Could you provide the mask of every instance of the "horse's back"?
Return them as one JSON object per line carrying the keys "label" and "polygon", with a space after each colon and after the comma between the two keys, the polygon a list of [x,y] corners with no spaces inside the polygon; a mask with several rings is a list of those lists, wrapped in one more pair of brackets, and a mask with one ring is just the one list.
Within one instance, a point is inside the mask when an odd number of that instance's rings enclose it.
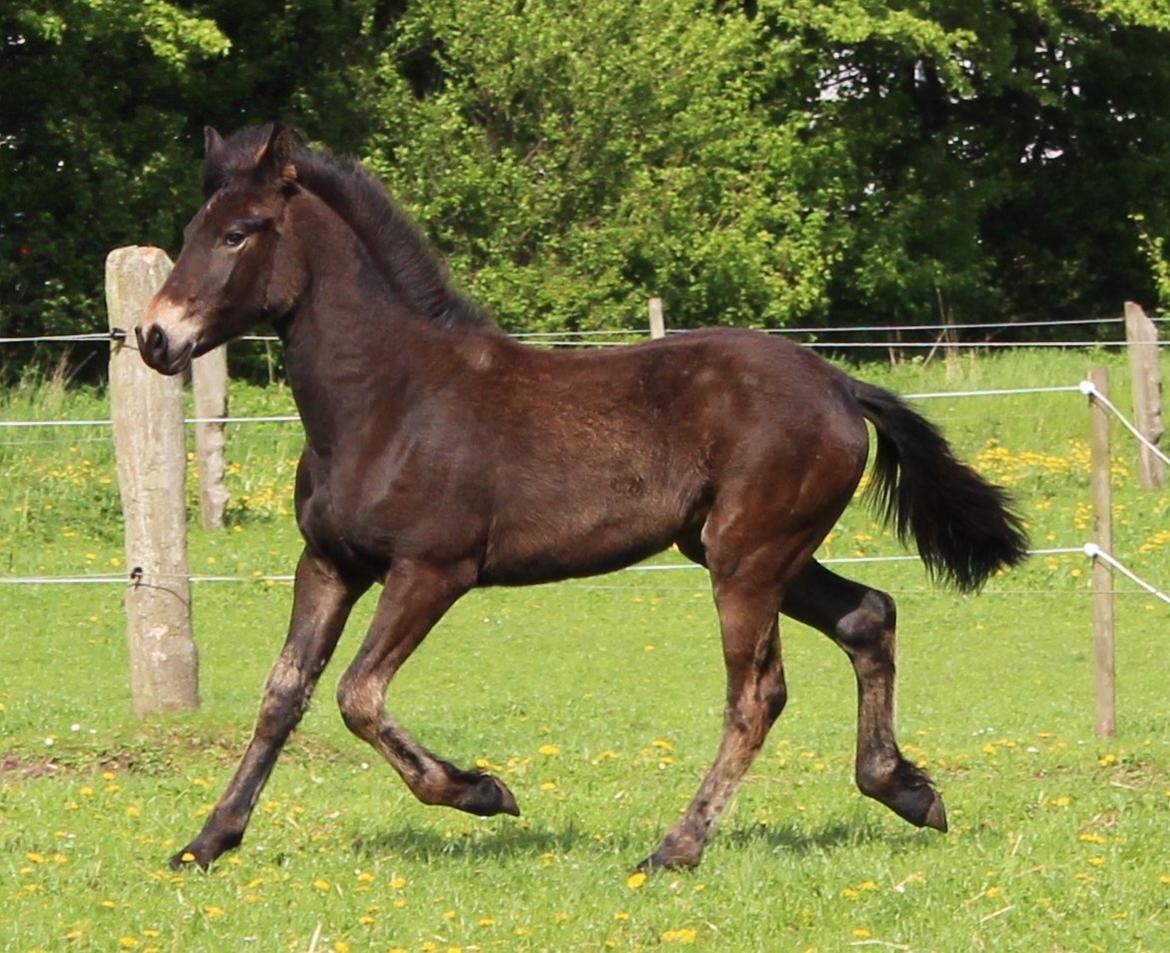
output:
{"label": "horse's back", "polygon": [[510,582],[604,571],[643,558],[701,527],[715,502],[747,490],[784,500],[783,488],[818,485],[836,501],[851,494],[865,461],[868,436],[849,389],[849,379],[812,354],[788,342],[747,331],[719,330],[689,333],[635,346],[569,354],[511,349],[512,367],[497,365],[491,422],[484,425],[493,476],[492,530],[485,561],[486,581]]}

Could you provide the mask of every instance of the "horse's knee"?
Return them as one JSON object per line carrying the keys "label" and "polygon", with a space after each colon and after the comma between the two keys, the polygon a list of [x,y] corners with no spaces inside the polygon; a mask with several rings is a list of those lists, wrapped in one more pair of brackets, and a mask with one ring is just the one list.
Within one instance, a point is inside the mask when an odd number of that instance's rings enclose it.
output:
{"label": "horse's knee", "polygon": [[835,636],[844,646],[856,648],[882,643],[895,632],[896,624],[896,606],[892,596],[875,589],[869,589],[865,594],[858,606],[839,620]]}
{"label": "horse's knee", "polygon": [[360,737],[369,740],[376,734],[382,718],[383,699],[382,694],[371,678],[351,670],[346,673],[339,682],[337,693],[337,702],[344,722],[351,732]]}
{"label": "horse's knee", "polygon": [[296,662],[282,655],[277,660],[268,676],[257,722],[256,733],[263,738],[284,737],[300,719],[307,710],[314,683],[307,677]]}

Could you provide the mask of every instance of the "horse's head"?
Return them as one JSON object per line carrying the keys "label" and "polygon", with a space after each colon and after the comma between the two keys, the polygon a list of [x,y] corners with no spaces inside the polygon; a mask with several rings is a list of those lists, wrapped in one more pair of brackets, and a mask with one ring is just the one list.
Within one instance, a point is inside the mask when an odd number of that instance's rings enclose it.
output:
{"label": "horse's head", "polygon": [[149,305],[135,330],[142,357],[151,368],[166,374],[179,373],[189,365],[191,359],[239,335],[260,322],[280,318],[294,305],[304,286],[303,256],[291,229],[284,227],[287,207],[298,192],[291,134],[281,125],[248,128],[225,142],[213,129],[206,130],[203,175],[205,202],[185,228],[183,249],[169,277]]}

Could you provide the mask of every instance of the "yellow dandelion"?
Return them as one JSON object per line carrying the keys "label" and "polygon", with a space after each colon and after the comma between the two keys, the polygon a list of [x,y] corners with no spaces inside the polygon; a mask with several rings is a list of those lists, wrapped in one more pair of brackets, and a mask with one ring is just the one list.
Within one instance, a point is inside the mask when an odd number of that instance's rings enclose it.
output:
{"label": "yellow dandelion", "polygon": [[697,937],[697,932],[691,928],[680,928],[682,929],[664,931],[661,935],[662,941],[667,943],[674,942],[685,944],[689,944],[694,943]]}
{"label": "yellow dandelion", "polygon": [[557,755],[560,753],[560,749],[556,745],[548,744],[543,744],[538,749],[538,753],[547,757],[552,757]]}
{"label": "yellow dandelion", "polygon": [[863,940],[870,938],[871,933],[868,929],[859,927],[852,930],[852,934],[856,939]]}
{"label": "yellow dandelion", "polygon": [[389,882],[389,886],[393,889],[401,889],[407,884],[407,880],[403,877],[399,875],[393,875]]}
{"label": "yellow dandelion", "polygon": [[1079,841],[1086,843],[1100,844],[1105,842],[1105,837],[1098,833],[1086,833],[1079,835]]}
{"label": "yellow dandelion", "polygon": [[204,914],[210,918],[218,918],[223,917],[226,913],[224,908],[214,905],[204,905],[203,910]]}
{"label": "yellow dandelion", "polygon": [[313,881],[313,886],[317,889],[323,891],[327,891],[331,888],[331,884],[326,880],[322,878],[318,878]]}
{"label": "yellow dandelion", "polygon": [[628,876],[626,882],[627,886],[631,889],[639,889],[647,882],[647,874],[643,871],[635,871]]}

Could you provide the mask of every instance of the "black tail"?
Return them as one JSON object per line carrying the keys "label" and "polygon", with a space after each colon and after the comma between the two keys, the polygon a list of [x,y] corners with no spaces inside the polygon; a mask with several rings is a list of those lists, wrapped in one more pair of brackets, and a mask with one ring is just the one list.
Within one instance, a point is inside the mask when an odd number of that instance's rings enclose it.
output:
{"label": "black tail", "polygon": [[883,519],[894,527],[903,544],[912,537],[929,572],[965,591],[977,591],[996,570],[1013,565],[1025,558],[1028,540],[1020,519],[1008,509],[1008,494],[956,459],[946,441],[936,427],[907,406],[896,394],[855,380],[852,389],[865,417],[874,425],[877,433],[877,450],[870,492]]}

